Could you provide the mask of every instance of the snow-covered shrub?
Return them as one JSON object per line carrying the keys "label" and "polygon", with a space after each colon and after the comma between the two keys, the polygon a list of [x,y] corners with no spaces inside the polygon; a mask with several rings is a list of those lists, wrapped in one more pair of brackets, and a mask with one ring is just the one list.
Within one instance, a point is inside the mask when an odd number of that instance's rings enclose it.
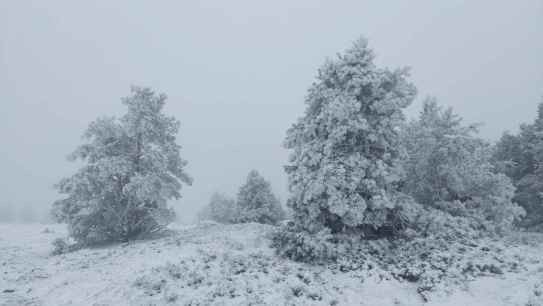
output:
{"label": "snow-covered shrub", "polygon": [[449,213],[442,210],[431,207],[418,206],[421,207],[410,226],[413,231],[407,240],[420,239],[433,239],[437,237],[452,243],[459,241],[469,243],[485,237],[485,233],[480,230],[480,226],[468,218],[461,216],[454,216]]}
{"label": "snow-covered shrub", "polygon": [[419,119],[408,124],[404,130],[403,140],[407,153],[404,163],[405,177],[403,183],[403,191],[410,195],[419,203],[446,211],[454,215],[466,217],[480,225],[482,229],[493,231],[501,231],[507,229],[523,215],[523,210],[512,201],[514,194],[514,187],[506,176],[496,172],[491,162],[492,148],[488,143],[476,136],[477,130],[476,126],[463,126],[461,118],[453,113],[451,109],[445,110],[438,106],[435,100],[429,99],[425,103]]}
{"label": "snow-covered shrub", "polygon": [[276,196],[272,192],[270,183],[263,178],[256,170],[252,170],[248,175],[246,183],[240,187],[237,200],[237,208],[238,214],[236,218],[236,222],[255,222],[265,224],[276,224],[285,218],[285,212]]}
{"label": "snow-covered shrub", "polygon": [[407,243],[414,239],[422,239],[430,237],[439,237],[452,242],[457,240],[468,241],[475,240],[481,237],[480,233],[471,221],[464,217],[455,217],[450,214],[434,208],[426,207],[415,202],[411,198],[403,196],[399,211],[392,215],[398,217],[383,225],[379,231],[375,230],[364,233],[349,232],[332,234],[329,228],[316,233],[310,233],[304,230],[291,221],[286,222],[271,234],[272,245],[280,256],[284,256],[297,261],[312,263],[331,263],[343,260],[355,262],[359,260],[359,253],[368,251],[360,248],[361,245],[365,245],[365,241],[385,241],[393,236],[398,244]]}
{"label": "snow-covered shrub", "polygon": [[79,247],[79,246],[69,239],[61,238],[56,238],[52,243],[53,249],[51,253],[51,255],[59,255],[74,251]]}
{"label": "snow-covered shrub", "polygon": [[535,284],[531,295],[528,302],[527,302],[525,306],[543,306],[543,280],[536,284]]}
{"label": "snow-covered shrub", "polygon": [[49,228],[50,227],[48,227],[44,228],[41,232],[41,233],[46,234],[55,233],[55,231],[54,230]]}
{"label": "snow-covered shrub", "polygon": [[374,54],[364,39],[359,39],[353,46],[333,60],[327,61],[320,69],[316,81],[309,90],[306,100],[307,108],[304,115],[288,130],[285,147],[291,150],[289,163],[285,168],[288,175],[291,197],[288,203],[293,211],[293,221],[302,229],[311,233],[318,233],[328,228],[332,234],[348,232],[373,232],[386,225],[390,218],[397,218],[394,214],[398,212],[395,194],[401,177],[400,158],[402,152],[400,144],[399,129],[404,119],[402,110],[412,102],[416,92],[415,88],[407,79],[408,73],[406,69],[389,70],[377,67],[374,62]]}
{"label": "snow-covered shrub", "polygon": [[224,195],[220,193],[214,193],[211,198],[209,204],[203,208],[200,212],[198,216],[199,220],[209,220],[217,222],[226,224],[231,223],[235,223],[237,216],[237,209],[235,200],[231,199]]}
{"label": "snow-covered shrub", "polygon": [[286,226],[281,226],[272,236],[272,245],[277,251],[278,255],[287,257],[296,261],[312,263],[320,263],[337,260],[339,255],[337,242],[331,234],[329,229],[324,229],[317,233],[309,233],[303,230],[298,230],[292,227]]}
{"label": "snow-covered shrub", "polygon": [[66,239],[58,238],[52,242],[53,248],[52,255],[59,255],[67,252],[68,250],[68,243],[64,240]]}
{"label": "snow-covered shrub", "polygon": [[59,222],[68,222],[70,235],[79,243],[86,244],[128,239],[157,230],[173,220],[173,210],[167,207],[167,200],[180,197],[180,190],[183,183],[190,184],[191,180],[184,170],[186,163],[179,155],[180,147],[175,140],[180,124],[175,118],[166,116],[162,112],[167,97],[162,94],[158,95],[148,88],[132,87],[132,96],[122,99],[129,111],[119,119],[113,117],[101,118],[91,123],[84,135],[86,143],[80,146],[71,154],[70,160],[80,160],[85,164],[74,175],[59,182],[56,188],[66,197],[54,203],[53,214]]}
{"label": "snow-covered shrub", "polygon": [[420,295],[426,299],[429,292],[446,288],[452,284],[459,285],[482,275],[494,275],[517,270],[523,265],[520,261],[503,253],[501,241],[494,243],[491,239],[485,238],[468,218],[454,216],[438,209],[420,205],[415,209],[418,217],[414,217],[409,229],[402,232],[402,235],[395,239],[366,239],[346,234],[331,234],[325,231],[313,234],[285,226],[277,230],[272,237],[272,246],[276,248],[278,254],[299,261],[315,264],[320,264],[343,273],[358,272],[366,273],[374,270],[385,278],[391,278],[416,284]]}
{"label": "snow-covered shrub", "polygon": [[511,271],[516,271],[520,265],[516,258],[511,258],[504,254],[502,248],[503,244],[494,244],[488,240],[456,239],[452,240],[439,236],[421,237],[399,243],[391,243],[386,246],[381,253],[372,255],[372,259],[377,261],[379,266],[388,271],[396,278],[417,284],[419,293],[425,298],[426,292],[433,291],[439,288],[446,288],[452,284],[457,285],[464,284],[468,281],[484,275],[499,275]]}

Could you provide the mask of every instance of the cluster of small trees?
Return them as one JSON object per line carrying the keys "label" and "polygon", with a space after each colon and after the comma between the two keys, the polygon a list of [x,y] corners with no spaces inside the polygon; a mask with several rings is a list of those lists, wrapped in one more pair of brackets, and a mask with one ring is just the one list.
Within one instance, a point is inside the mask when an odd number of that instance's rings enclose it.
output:
{"label": "cluster of small trees", "polygon": [[[329,249],[308,244],[308,242],[337,241],[338,237],[359,237],[364,239],[401,237],[407,230],[420,231],[422,222],[430,223],[428,216],[452,216],[485,233],[503,233],[517,224],[533,226],[543,224],[543,102],[535,123],[521,126],[519,135],[505,134],[496,146],[480,138],[475,125],[464,125],[460,117],[451,110],[440,107],[434,99],[427,99],[418,119],[406,122],[403,111],[416,97],[416,88],[409,80],[408,70],[404,68],[392,70],[378,67],[374,61],[374,54],[364,39],[359,39],[350,49],[325,63],[319,70],[317,79],[308,91],[305,114],[288,130],[285,145],[291,152],[286,170],[291,195],[287,204],[292,211],[292,221],[276,235],[275,244],[282,253],[298,259],[317,251],[326,253]],[[62,180],[56,187],[67,196],[53,204],[56,220],[68,223],[71,236],[81,243],[94,243],[111,240],[125,240],[160,229],[173,219],[173,212],[167,205],[168,199],[179,198],[181,186],[192,182],[184,170],[186,163],[179,155],[180,147],[174,142],[180,123],[162,113],[166,97],[148,89],[134,87],[131,96],[123,100],[129,111],[121,118],[103,118],[91,123],[85,135],[86,142],[71,155],[71,159],[84,161],[85,165],[73,176]],[[235,200],[217,192],[200,214],[200,218],[225,223],[255,222],[275,225],[285,218],[285,213],[267,181],[255,171],[251,171]]]}
{"label": "cluster of small trees", "polygon": [[407,154],[402,164],[405,173],[401,190],[415,199],[418,203],[445,211],[453,215],[467,217],[486,230],[494,232],[506,231],[524,215],[524,210],[512,201],[515,189],[510,179],[505,175],[497,171],[491,161],[493,148],[491,144],[477,136],[477,129],[476,125],[464,126],[460,117],[454,114],[452,109],[442,109],[433,98],[425,102],[419,119],[411,122],[405,127],[402,137]]}
{"label": "cluster of small trees", "polygon": [[[53,216],[59,222],[67,222],[70,236],[78,243],[84,245],[113,241],[124,241],[162,229],[175,218],[174,210],[167,206],[167,200],[180,198],[181,187],[185,184],[190,185],[193,181],[185,172],[186,161],[180,157],[180,146],[175,142],[180,124],[176,119],[162,114],[167,97],[162,94],[157,94],[148,88],[133,87],[131,96],[122,99],[129,111],[121,118],[110,117],[98,119],[90,124],[84,135],[85,143],[77,148],[68,158],[73,161],[80,160],[85,165],[72,176],[61,180],[56,186],[59,192],[66,196],[53,204]],[[247,181],[240,189],[236,202],[220,194],[213,195],[210,204],[201,212],[200,217],[226,223],[253,222],[276,224],[285,217],[285,213],[279,201],[273,194],[269,183],[256,171],[250,171]]]}
{"label": "cluster of small trees", "polygon": [[287,217],[285,212],[276,196],[272,192],[270,183],[263,178],[256,170],[252,170],[248,175],[245,184],[241,186],[237,195],[237,200],[231,199],[224,195],[219,193],[213,194],[209,204],[199,213],[199,220],[210,220],[222,223],[239,223],[254,222],[274,225]]}

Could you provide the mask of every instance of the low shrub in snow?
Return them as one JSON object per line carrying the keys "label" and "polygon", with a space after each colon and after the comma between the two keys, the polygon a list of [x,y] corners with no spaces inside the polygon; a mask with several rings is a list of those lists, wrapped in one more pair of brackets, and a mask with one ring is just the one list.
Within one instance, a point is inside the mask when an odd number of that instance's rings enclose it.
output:
{"label": "low shrub in snow", "polygon": [[298,261],[327,266],[341,271],[366,270],[377,267],[390,277],[405,281],[416,283],[422,296],[428,291],[451,283],[460,284],[481,275],[501,274],[505,271],[515,271],[522,264],[504,255],[500,243],[494,243],[491,237],[478,228],[478,223],[463,217],[456,217],[440,210],[425,208],[419,205],[417,216],[410,216],[412,221],[407,230],[395,238],[368,239],[362,236],[344,235],[333,235],[325,231],[314,234],[301,230],[291,223],[283,226],[276,230],[272,237],[272,245],[279,255]]}
{"label": "low shrub in snow", "polygon": [[272,245],[277,251],[279,255],[284,256],[293,260],[312,263],[316,263],[336,260],[341,255],[338,251],[338,245],[335,237],[331,235],[330,230],[325,229],[315,234],[311,234],[303,230],[297,230],[288,226],[281,226],[272,237]]}
{"label": "low shrub in snow", "polygon": [[[209,305],[221,300],[229,300],[234,304],[263,304],[257,290],[264,290],[257,284],[252,284],[248,279],[256,279],[260,275],[266,275],[272,269],[271,264],[275,261],[268,256],[260,253],[240,254],[222,254],[201,250],[197,257],[184,259],[175,263],[170,263],[156,268],[148,274],[140,276],[134,283],[135,287],[140,288],[147,297],[159,300],[174,301],[188,305]],[[179,296],[175,293],[181,290],[190,291],[190,295]]]}
{"label": "low shrub in snow", "polygon": [[[176,301],[172,304],[183,305],[337,305],[342,296],[342,290],[337,283],[330,282],[333,272],[327,269],[315,269],[309,266],[285,261],[267,252],[256,251],[228,252],[221,250],[203,250],[196,256],[182,259],[156,268],[140,277],[133,283],[134,287],[140,290],[140,294],[137,298],[138,302],[145,301],[145,304],[160,304],[172,300]],[[358,275],[347,281],[351,284],[360,285],[360,279]]]}
{"label": "low shrub in snow", "polygon": [[401,200],[405,203],[390,211],[387,218],[377,227],[371,227],[360,230],[356,228],[340,233],[333,233],[331,229],[324,227],[319,231],[313,233],[308,231],[302,226],[293,221],[284,222],[271,236],[273,246],[279,255],[298,261],[310,263],[323,263],[337,260],[346,256],[353,249],[352,245],[364,240],[397,239],[421,232],[421,228],[428,230],[435,221],[429,220],[423,220],[422,215],[423,207],[412,202],[407,196]]}
{"label": "low shrub in snow", "polygon": [[76,250],[79,246],[68,239],[60,238],[56,238],[52,243],[53,249],[51,253],[51,255],[59,255],[71,252]]}
{"label": "low shrub in snow", "polygon": [[55,232],[54,230],[47,227],[43,229],[41,233],[46,234],[50,234]]}
{"label": "low shrub in snow", "polygon": [[525,306],[543,306],[543,280],[538,283],[539,284],[534,285],[533,291],[531,296],[529,300]]}

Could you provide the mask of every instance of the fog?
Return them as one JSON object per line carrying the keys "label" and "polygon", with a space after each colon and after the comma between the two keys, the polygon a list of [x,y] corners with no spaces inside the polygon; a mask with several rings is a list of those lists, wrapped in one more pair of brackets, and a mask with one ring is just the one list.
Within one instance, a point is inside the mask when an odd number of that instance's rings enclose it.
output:
{"label": "fog", "polygon": [[52,187],[55,182],[74,171],[75,167],[65,158],[81,141],[80,137],[89,122],[100,116],[120,114],[124,111],[120,98],[129,94],[131,84],[151,87],[170,96],[166,111],[180,120],[182,125],[178,141],[183,147],[181,156],[190,162],[187,171],[194,177],[194,185],[182,190],[183,198],[173,203],[183,221],[191,221],[197,210],[205,204],[214,190],[234,195],[250,169],[258,169],[269,181],[283,202],[288,196],[283,166],[288,158],[282,145],[286,130],[303,113],[305,93],[325,58],[345,49],[360,35],[366,36],[377,54],[378,63],[390,67],[411,66],[413,79],[419,90],[419,98],[408,110],[408,116],[416,116],[425,95],[436,96],[442,104],[451,106],[469,122],[484,122],[480,133],[490,140],[497,139],[504,130],[516,130],[520,123],[531,121],[543,94],[543,1],[314,1],[32,1],[20,0],[0,2],[0,204],[43,214],[59,196]]}

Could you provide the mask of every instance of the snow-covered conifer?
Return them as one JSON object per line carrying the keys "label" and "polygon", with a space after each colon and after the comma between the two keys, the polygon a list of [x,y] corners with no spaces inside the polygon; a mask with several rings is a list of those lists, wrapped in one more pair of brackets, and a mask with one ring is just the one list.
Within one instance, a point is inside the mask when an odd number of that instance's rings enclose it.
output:
{"label": "snow-covered conifer", "polygon": [[404,119],[403,109],[409,105],[415,97],[416,89],[408,80],[408,69],[391,70],[375,66],[373,51],[369,48],[365,39],[361,39],[337,58],[327,61],[320,69],[316,80],[309,90],[306,100],[307,108],[304,115],[288,130],[285,147],[291,150],[289,164],[285,167],[288,175],[291,195],[289,205],[293,210],[295,223],[311,233],[327,229],[335,233],[355,230],[363,232],[376,231],[390,223],[398,209],[395,193],[401,174],[399,163],[402,151],[400,145],[399,128]]}
{"label": "snow-covered conifer", "polygon": [[214,193],[211,198],[209,204],[204,207],[200,212],[198,216],[199,220],[211,220],[216,222],[228,224],[229,223],[233,223],[236,221],[237,215],[236,203],[234,199],[231,199],[224,195],[220,193]]}
{"label": "snow-covered conifer", "polygon": [[519,134],[505,133],[497,144],[494,156],[494,161],[497,167],[504,173],[511,178],[516,188],[514,200],[520,204],[527,212],[526,217],[523,221],[522,225],[530,228],[543,229],[543,102],[539,104],[536,118],[532,124],[521,124]]}
{"label": "snow-covered conifer", "polygon": [[452,109],[444,109],[438,105],[435,99],[428,99],[424,104],[420,117],[406,126],[403,139],[407,153],[407,157],[404,163],[405,177],[403,184],[403,190],[421,204],[444,210],[454,214],[468,216],[475,219],[482,225],[490,229],[503,229],[508,227],[523,214],[522,209],[512,202],[514,188],[509,179],[504,175],[496,172],[491,162],[492,150],[491,145],[477,136],[477,125],[466,126],[462,124],[462,118],[453,113]]}
{"label": "snow-covered conifer", "polygon": [[81,160],[85,164],[72,176],[61,180],[57,185],[58,191],[66,197],[55,202],[53,212],[59,222],[68,222],[70,235],[80,243],[95,243],[105,241],[129,239],[140,234],[156,230],[173,219],[173,211],[167,205],[167,200],[179,198],[182,184],[191,184],[191,179],[184,171],[186,163],[180,156],[180,146],[175,142],[180,123],[174,118],[162,114],[167,96],[156,93],[148,88],[133,87],[131,95],[121,100],[128,109],[126,114],[120,118],[108,117],[98,119],[90,124],[84,135],[85,143],[80,146],[70,155],[69,160]]}
{"label": "snow-covered conifer", "polygon": [[246,183],[240,187],[238,194],[237,203],[238,216],[236,218],[238,222],[254,222],[266,224],[276,224],[285,218],[285,213],[278,199],[272,192],[270,183],[263,178],[256,170],[251,170],[247,177]]}

